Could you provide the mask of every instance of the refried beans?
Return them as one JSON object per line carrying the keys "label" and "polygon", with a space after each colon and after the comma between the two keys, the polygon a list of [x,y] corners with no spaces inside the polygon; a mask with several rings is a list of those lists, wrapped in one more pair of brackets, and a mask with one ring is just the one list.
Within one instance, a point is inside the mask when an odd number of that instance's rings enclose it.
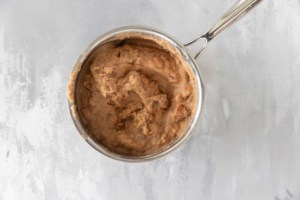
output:
{"label": "refried beans", "polygon": [[81,75],[81,80],[78,85],[78,109],[82,119],[88,130],[95,140],[114,152],[123,155],[146,155],[160,151],[167,147],[181,137],[185,132],[189,125],[195,109],[195,103],[197,96],[194,92],[195,82],[193,74],[187,69],[179,58],[169,51],[163,48],[153,45],[125,42],[117,45],[107,44],[100,48],[85,73]]}

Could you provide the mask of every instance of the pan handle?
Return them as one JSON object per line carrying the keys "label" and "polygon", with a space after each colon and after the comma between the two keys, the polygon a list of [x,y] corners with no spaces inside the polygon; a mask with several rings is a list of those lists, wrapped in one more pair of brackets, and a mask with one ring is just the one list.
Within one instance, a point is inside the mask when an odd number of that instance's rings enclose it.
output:
{"label": "pan handle", "polygon": [[215,37],[230,25],[234,22],[241,18],[243,16],[256,5],[263,0],[239,0],[223,15],[221,19],[218,20],[215,24],[209,31],[204,34],[199,36],[193,40],[183,45],[188,46],[194,43],[200,39],[204,39],[205,41],[204,46],[198,51],[194,57],[195,59],[199,56],[206,46],[210,40],[211,40]]}

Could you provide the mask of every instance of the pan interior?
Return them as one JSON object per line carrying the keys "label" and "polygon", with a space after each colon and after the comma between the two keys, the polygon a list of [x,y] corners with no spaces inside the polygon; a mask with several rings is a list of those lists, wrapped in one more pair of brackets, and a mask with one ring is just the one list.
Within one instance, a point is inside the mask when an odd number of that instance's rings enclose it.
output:
{"label": "pan interior", "polygon": [[[163,39],[147,35],[145,39],[134,35],[131,37],[126,34],[126,37],[122,36],[115,35],[104,40],[94,47],[82,64],[81,69],[78,75],[75,92],[75,99],[80,122],[92,140],[97,146],[97,149],[107,155],[121,157],[129,159],[139,159],[145,157],[151,157],[166,152],[176,145],[187,136],[187,134],[190,130],[194,122],[194,115],[198,112],[199,94],[199,85],[193,68],[191,68],[190,63],[186,61],[186,58],[174,47]],[[143,152],[138,152],[129,151],[123,152],[113,148],[109,145],[100,137],[95,136],[94,131],[90,124],[88,119],[84,115],[83,110],[89,106],[89,98],[93,95],[90,89],[85,86],[86,82],[93,77],[91,74],[91,67],[97,58],[98,54],[109,48],[119,48],[124,46],[144,46],[148,48],[152,48],[167,52],[173,56],[179,58],[178,60],[187,71],[192,82],[193,82],[194,106],[191,112],[191,116],[185,126],[184,129],[180,130],[181,134],[176,136],[173,140],[171,140],[160,148],[155,149],[155,151]],[[172,92],[166,96],[173,96]],[[168,100],[171,104],[170,100]]]}

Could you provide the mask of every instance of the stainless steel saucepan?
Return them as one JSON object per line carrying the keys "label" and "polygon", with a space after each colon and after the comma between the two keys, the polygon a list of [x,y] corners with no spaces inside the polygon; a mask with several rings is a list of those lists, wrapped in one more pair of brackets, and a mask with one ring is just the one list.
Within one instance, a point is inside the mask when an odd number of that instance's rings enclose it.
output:
{"label": "stainless steel saucepan", "polygon": [[[169,35],[157,30],[151,28],[140,26],[130,26],[118,28],[108,32],[98,38],[88,46],[84,52],[80,56],[75,65],[73,73],[77,76],[73,77],[74,84],[69,84],[69,104],[72,118],[79,132],[90,145],[98,151],[105,155],[114,159],[125,161],[140,161],[151,160],[162,156],[170,152],[175,149],[185,141],[190,135],[199,117],[201,111],[204,94],[203,85],[200,73],[195,60],[200,54],[211,40],[231,24],[245,14],[262,0],[240,0],[230,8],[225,14],[209,31],[202,35],[187,43],[183,44],[179,42]],[[118,40],[120,35],[126,35],[126,38],[130,38],[132,35],[136,36],[137,34],[144,35],[148,37],[158,38],[159,39],[176,50],[189,66],[195,77],[195,83],[198,99],[196,107],[196,111],[192,117],[190,125],[183,135],[176,141],[164,149],[158,152],[152,154],[140,156],[120,155],[110,150],[104,146],[94,141],[94,140],[85,128],[84,128],[77,105],[77,88],[78,80],[85,68],[85,67],[89,65],[88,60],[91,54],[104,44]],[[191,55],[188,50],[187,47],[193,44],[200,39],[204,40],[204,44],[200,50],[195,55]]]}

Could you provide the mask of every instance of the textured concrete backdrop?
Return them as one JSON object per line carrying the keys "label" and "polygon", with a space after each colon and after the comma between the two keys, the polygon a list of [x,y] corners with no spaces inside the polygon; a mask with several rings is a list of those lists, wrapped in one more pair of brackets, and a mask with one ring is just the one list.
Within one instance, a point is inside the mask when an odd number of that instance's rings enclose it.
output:
{"label": "textured concrete backdrop", "polygon": [[116,200],[120,199],[141,200],[168,200],[201,200],[300,200],[300,8],[300,0],[266,0],[243,19],[215,39],[198,59],[199,64],[205,84],[206,93],[204,110],[191,138],[175,152],[156,161],[136,164],[118,162],[103,156],[90,147],[78,134],[71,120],[68,109],[66,94],[66,86],[74,63],[81,52],[94,38],[111,29],[119,26],[137,24],[151,26],[169,33],[181,41],[186,42],[209,28],[235,1],[231,0],[98,0],[85,1],[75,0],[0,0],[0,200],[39,199],[93,199]]}

